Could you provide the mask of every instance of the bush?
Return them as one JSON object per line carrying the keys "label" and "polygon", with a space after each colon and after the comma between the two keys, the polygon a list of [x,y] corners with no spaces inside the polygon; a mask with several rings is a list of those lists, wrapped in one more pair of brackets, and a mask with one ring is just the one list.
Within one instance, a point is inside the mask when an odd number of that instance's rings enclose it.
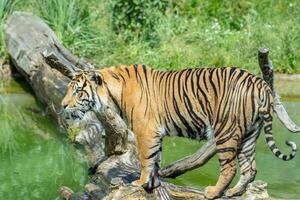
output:
{"label": "bush", "polygon": [[[248,69],[255,73],[260,73],[257,61],[257,48],[262,47],[269,47],[271,51],[270,55],[277,72],[290,73],[300,73],[300,35],[300,26],[297,25],[300,19],[300,1],[296,0],[286,1],[256,0],[240,0],[236,1],[216,0],[116,0],[107,1],[103,0],[24,0],[17,4],[19,9],[34,12],[46,20],[63,42],[65,46],[78,55],[86,58],[98,66],[108,66],[121,64],[142,63],[164,69],[176,69],[188,67],[213,66],[236,66]],[[27,2],[33,2],[31,7],[26,7]]]}
{"label": "bush", "polygon": [[168,3],[166,0],[130,0],[126,1],[122,0],[111,0],[112,24],[113,29],[117,34],[121,34],[127,41],[135,37],[140,38],[148,41],[157,37],[156,33],[154,28],[156,23],[160,23],[160,17],[165,11],[167,7]]}

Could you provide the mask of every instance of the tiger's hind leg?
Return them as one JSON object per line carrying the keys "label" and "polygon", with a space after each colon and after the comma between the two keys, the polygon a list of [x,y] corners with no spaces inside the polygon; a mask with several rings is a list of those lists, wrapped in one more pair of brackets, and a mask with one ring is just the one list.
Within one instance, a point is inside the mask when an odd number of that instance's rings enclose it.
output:
{"label": "tiger's hind leg", "polygon": [[234,187],[227,190],[225,194],[227,197],[238,196],[242,194],[243,194],[246,189],[248,184],[254,180],[257,172],[256,168],[255,155],[255,149],[257,138],[258,138],[260,129],[258,127],[258,129],[254,131],[254,132],[244,139],[238,152],[237,157],[239,162],[240,170],[240,174],[241,172],[240,178],[238,182]]}
{"label": "tiger's hind leg", "polygon": [[238,134],[235,134],[235,132],[231,132],[219,138],[216,138],[216,146],[220,164],[221,166],[219,178],[216,185],[214,186],[209,186],[205,188],[205,197],[208,199],[213,199],[218,197],[221,196],[223,192],[228,186],[230,184],[236,173],[236,163],[237,147],[240,141]]}

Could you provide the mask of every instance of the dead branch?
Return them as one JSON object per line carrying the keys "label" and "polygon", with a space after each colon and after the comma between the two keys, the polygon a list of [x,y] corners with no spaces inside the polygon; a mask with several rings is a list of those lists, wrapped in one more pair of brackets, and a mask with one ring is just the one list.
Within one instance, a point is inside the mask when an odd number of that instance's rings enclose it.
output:
{"label": "dead branch", "polygon": [[300,128],[291,120],[280,100],[280,98],[276,93],[274,87],[274,78],[273,65],[270,59],[269,58],[269,49],[267,48],[259,48],[258,53],[258,57],[259,65],[263,74],[263,79],[268,83],[272,90],[275,98],[275,111],[278,117],[283,124],[284,125],[292,132],[297,133],[295,132],[300,132]]}
{"label": "dead branch", "polygon": [[190,156],[188,156],[184,158],[174,162],[159,171],[160,176],[168,178],[176,178],[176,177],[181,175],[188,171],[190,171],[194,169],[202,166],[208,162],[208,160],[214,156],[216,152],[216,147],[215,142],[214,140],[210,140],[200,149],[197,152]]}

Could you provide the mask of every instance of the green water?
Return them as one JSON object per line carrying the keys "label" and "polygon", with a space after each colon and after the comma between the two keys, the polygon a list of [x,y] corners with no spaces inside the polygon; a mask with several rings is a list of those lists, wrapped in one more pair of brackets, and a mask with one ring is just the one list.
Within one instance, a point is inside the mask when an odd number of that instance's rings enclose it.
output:
{"label": "green water", "polygon": [[[37,103],[29,88],[25,82],[18,80],[18,82],[12,80],[8,85],[0,86],[0,199],[59,199],[57,190],[60,186],[65,185],[70,187],[76,191],[82,189],[87,180],[87,176],[86,172],[87,166],[86,161],[78,159],[82,156],[80,150],[74,148],[58,129],[54,119],[48,117],[44,117],[39,114],[30,112],[27,108],[31,108],[42,109],[42,106]],[[258,171],[257,178],[268,182],[268,190],[272,197],[287,199],[300,199],[300,154],[294,160],[287,162],[282,161],[276,158],[267,147],[263,132],[259,139],[257,150],[257,165]],[[219,166],[216,156],[203,167],[185,174],[172,181],[177,184],[194,187],[203,188],[208,185],[212,185],[216,183],[219,173]],[[187,155],[194,153],[202,144],[191,140],[179,138],[164,138],[163,157],[163,165]],[[300,134],[291,134],[275,119],[274,126],[274,134],[277,141],[278,145],[283,151],[288,152],[289,148],[285,146],[284,141],[287,139],[294,141],[300,146]],[[284,104],[293,120],[300,125],[300,99],[291,98],[293,99],[283,99]],[[233,181],[236,182],[238,177]]]}
{"label": "green water", "polygon": [[10,83],[0,87],[0,199],[11,199],[15,200],[20,199],[24,200],[41,199],[59,199],[57,190],[60,186],[65,185],[70,187],[75,190],[80,190],[87,181],[87,165],[85,160],[78,159],[81,155],[81,151],[72,146],[58,129],[54,119],[31,112],[26,108],[42,109],[42,106],[37,103],[29,88],[25,82],[19,81],[11,81]]}
{"label": "green water", "polygon": [[[261,134],[257,146],[256,157],[258,173],[257,172],[256,180],[260,179],[268,183],[268,192],[273,197],[285,199],[300,199],[300,152],[292,161],[282,161],[275,157],[269,149],[266,144],[263,131]],[[214,185],[216,182],[219,175],[219,164],[216,155],[208,163],[208,164],[196,170],[187,173],[179,177],[174,180],[170,179],[171,182],[177,184],[201,188],[203,188],[208,185]],[[163,155],[163,166],[164,166],[178,159],[191,154],[198,150],[202,144],[188,139],[176,138],[164,138]],[[288,131],[284,127],[276,118],[274,121],[274,136],[278,145],[283,152],[288,153],[290,148],[284,144],[287,139],[296,142],[299,150],[300,144],[300,133],[296,134],[293,134]],[[284,105],[292,119],[300,126],[300,99],[283,99]],[[238,178],[237,174],[232,185],[237,182]]]}

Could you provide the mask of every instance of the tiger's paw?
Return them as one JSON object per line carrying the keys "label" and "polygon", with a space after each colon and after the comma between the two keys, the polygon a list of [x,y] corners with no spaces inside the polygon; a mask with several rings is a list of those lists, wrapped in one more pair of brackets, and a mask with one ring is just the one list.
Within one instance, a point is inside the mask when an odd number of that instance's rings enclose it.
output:
{"label": "tiger's paw", "polygon": [[143,180],[139,179],[134,181],[130,184],[137,187],[140,187],[144,185],[145,183]]}
{"label": "tiger's paw", "polygon": [[229,189],[225,192],[225,196],[228,197],[239,196],[243,194],[244,190],[239,189],[241,188],[236,188],[234,187]]}
{"label": "tiger's paw", "polygon": [[204,194],[206,199],[214,199],[220,196],[220,193],[218,189],[214,186],[209,186],[205,188]]}

